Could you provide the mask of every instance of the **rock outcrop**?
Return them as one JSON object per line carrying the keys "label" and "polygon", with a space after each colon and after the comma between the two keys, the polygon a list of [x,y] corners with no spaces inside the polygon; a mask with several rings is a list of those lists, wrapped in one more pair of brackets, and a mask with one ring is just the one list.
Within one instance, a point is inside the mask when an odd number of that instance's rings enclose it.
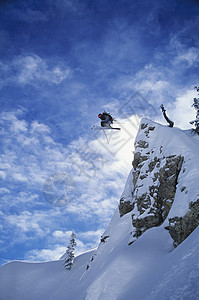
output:
{"label": "rock outcrop", "polygon": [[[131,195],[126,196],[126,194],[122,195],[119,206],[119,211],[121,217],[127,213],[131,212],[133,229],[130,244],[132,243],[149,228],[163,224],[167,218],[167,222],[165,227],[169,232],[174,241],[174,246],[179,245],[199,224],[199,200],[192,202],[190,201],[188,209],[184,215],[185,216],[173,216],[169,218],[169,214],[176,195],[176,191],[179,181],[179,175],[182,169],[183,163],[185,159],[184,155],[175,149],[171,152],[172,149],[171,144],[160,143],[161,138],[159,136],[158,128],[163,125],[152,126],[153,122],[152,122],[145,119],[141,122],[139,131],[135,143],[135,150],[133,163],[133,168],[131,172],[132,184],[132,189],[128,191]],[[185,185],[181,187],[181,192],[185,191],[186,187]],[[170,128],[164,128],[167,130],[173,130]],[[183,171],[185,173],[185,167]]]}
{"label": "rock outcrop", "polygon": [[174,241],[174,246],[176,247],[188,237],[192,232],[199,224],[199,198],[197,201],[193,203],[191,202],[189,205],[189,209],[185,216],[181,217],[177,217],[171,218],[169,220],[169,226],[168,226],[164,228],[168,229],[170,234]]}

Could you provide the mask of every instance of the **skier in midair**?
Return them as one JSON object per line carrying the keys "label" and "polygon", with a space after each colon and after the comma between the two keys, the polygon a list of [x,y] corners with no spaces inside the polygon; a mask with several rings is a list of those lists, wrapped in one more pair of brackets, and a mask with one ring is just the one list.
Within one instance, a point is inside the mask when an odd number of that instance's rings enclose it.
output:
{"label": "skier in midair", "polygon": [[113,118],[110,114],[105,111],[101,114],[101,112],[98,116],[101,120],[101,126],[104,127],[111,127],[110,124],[112,124],[114,119]]}

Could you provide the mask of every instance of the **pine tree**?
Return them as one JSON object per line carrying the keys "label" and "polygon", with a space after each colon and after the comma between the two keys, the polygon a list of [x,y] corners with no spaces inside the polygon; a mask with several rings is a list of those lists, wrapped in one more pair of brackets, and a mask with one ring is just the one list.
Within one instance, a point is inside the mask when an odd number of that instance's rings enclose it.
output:
{"label": "pine tree", "polygon": [[[190,122],[190,124],[194,124],[195,126],[195,127],[194,131],[198,133],[199,135],[199,98],[194,98],[194,103],[192,105],[197,111],[196,118],[195,120]],[[195,86],[195,88],[197,91],[198,93],[199,91],[199,87],[197,86]]]}
{"label": "pine tree", "polygon": [[74,257],[75,246],[77,245],[76,242],[76,237],[75,233],[72,233],[70,238],[70,242],[68,246],[67,245],[66,256],[64,262],[64,268],[68,270],[71,270],[72,267],[74,262],[74,259],[75,255]]}

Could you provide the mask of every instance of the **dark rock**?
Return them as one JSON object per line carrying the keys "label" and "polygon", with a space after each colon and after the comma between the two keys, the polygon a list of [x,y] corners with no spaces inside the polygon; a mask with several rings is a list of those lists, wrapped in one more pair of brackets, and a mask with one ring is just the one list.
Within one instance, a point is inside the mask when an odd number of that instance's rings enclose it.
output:
{"label": "dark rock", "polygon": [[144,148],[144,149],[149,147],[149,146],[148,142],[144,141],[145,140],[141,140],[137,142],[136,143],[135,145],[137,149],[139,147],[140,148]]}
{"label": "dark rock", "polygon": [[176,247],[186,239],[199,224],[199,198],[196,202],[192,203],[190,203],[189,207],[189,211],[186,213],[184,217],[176,217],[169,219],[169,225],[165,228],[168,229],[170,234],[174,241],[174,246]]}
{"label": "dark rock", "polygon": [[184,186],[181,188],[181,192],[183,192],[186,188],[186,186]]}
{"label": "dark rock", "polygon": [[154,131],[155,127],[156,126],[152,127],[149,127],[148,130],[150,131]]}
{"label": "dark rock", "polygon": [[148,127],[148,130],[145,131],[145,136],[146,134],[147,138],[149,138],[149,134],[151,130],[152,131],[156,128],[154,127]]}
{"label": "dark rock", "polygon": [[121,217],[126,214],[133,210],[134,209],[134,205],[136,204],[129,202],[131,201],[125,201],[124,198],[121,198],[120,200],[119,209],[120,215]]}
{"label": "dark rock", "polygon": [[159,183],[160,181],[158,192],[159,199],[161,199],[163,210],[162,214],[164,219],[166,218],[170,210],[175,196],[179,173],[181,169],[184,158],[181,156],[171,156],[167,158],[166,159],[166,163],[164,167],[160,169],[159,174]]}
{"label": "dark rock", "polygon": [[[134,201],[134,205],[128,201],[126,208],[125,206],[125,202],[122,203],[125,208],[122,212],[122,216],[127,212],[132,211],[135,203],[139,212],[139,216],[132,215],[132,223],[135,228],[134,237],[140,236],[143,232],[152,227],[161,225],[166,218],[171,208],[175,196],[179,173],[181,169],[184,158],[180,156],[171,155],[165,158],[163,155],[159,157],[155,156],[148,164],[148,168],[145,168],[145,173],[142,172],[142,167],[144,163],[146,165],[150,158],[150,155],[146,156],[142,156],[140,152],[136,152],[135,159],[133,163],[134,170],[133,173],[133,177],[134,191],[133,195]],[[150,176],[154,184],[148,187],[148,191],[140,195],[139,191],[140,187],[148,183],[143,181]],[[147,211],[146,216],[142,217],[142,214]],[[153,155],[153,150],[151,150],[151,155]]]}
{"label": "dark rock", "polygon": [[142,219],[143,218],[136,219],[132,218],[132,221],[133,225],[136,229],[136,231],[134,237],[138,237],[142,235],[147,229],[154,227],[159,226],[162,222],[163,221],[160,214],[156,215],[155,213],[153,216],[146,216],[146,217]]}
{"label": "dark rock", "polygon": [[148,164],[148,168],[150,172],[152,172],[157,164],[157,161],[159,164],[160,160],[160,159],[156,157],[155,156],[154,160],[153,160]]}
{"label": "dark rock", "polygon": [[142,123],[140,127],[142,131],[144,129],[148,126],[148,125],[149,124]]}
{"label": "dark rock", "polygon": [[143,164],[143,162],[144,162],[150,157],[147,155],[143,155],[142,157],[141,152],[137,151],[139,152],[135,152],[134,155],[134,159],[132,163],[134,169],[135,169],[139,166],[140,168]]}

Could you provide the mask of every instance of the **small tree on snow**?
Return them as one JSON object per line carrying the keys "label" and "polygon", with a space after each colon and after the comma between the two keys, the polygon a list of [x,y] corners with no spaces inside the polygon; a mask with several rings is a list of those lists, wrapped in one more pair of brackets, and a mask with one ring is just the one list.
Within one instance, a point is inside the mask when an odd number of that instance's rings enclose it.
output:
{"label": "small tree on snow", "polygon": [[66,256],[64,262],[64,268],[68,270],[72,270],[71,269],[73,265],[74,259],[75,255],[74,257],[75,246],[77,245],[76,242],[76,237],[75,233],[72,233],[70,238],[70,242],[67,248],[66,252]]}
{"label": "small tree on snow", "polygon": [[[196,131],[199,135],[199,98],[194,98],[194,102],[192,106],[196,109],[197,113],[196,115],[196,119],[190,122],[190,124],[194,124],[195,126],[195,133]],[[195,86],[195,88],[197,91],[198,93],[199,91],[199,87],[197,86]]]}

